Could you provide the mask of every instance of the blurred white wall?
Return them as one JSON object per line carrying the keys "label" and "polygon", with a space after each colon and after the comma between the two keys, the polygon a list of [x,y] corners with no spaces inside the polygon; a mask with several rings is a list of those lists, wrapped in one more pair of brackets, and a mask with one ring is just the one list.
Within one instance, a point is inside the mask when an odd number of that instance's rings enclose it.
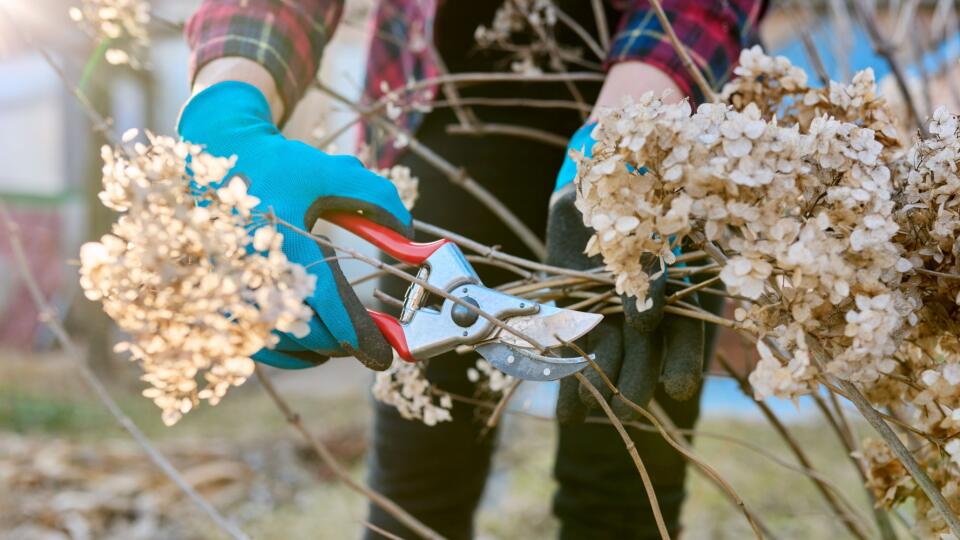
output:
{"label": "blurred white wall", "polygon": [[64,92],[55,75],[39,55],[25,54],[0,62],[0,90],[0,162],[3,166],[0,175],[0,193],[57,197],[67,189],[65,156],[66,132]]}

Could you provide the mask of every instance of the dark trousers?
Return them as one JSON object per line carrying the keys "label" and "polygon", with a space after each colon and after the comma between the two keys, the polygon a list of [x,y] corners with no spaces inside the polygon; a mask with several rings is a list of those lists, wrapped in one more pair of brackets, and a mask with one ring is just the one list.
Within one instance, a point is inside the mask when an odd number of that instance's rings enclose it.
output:
{"label": "dark trousers", "polygon": [[[473,516],[484,487],[494,447],[494,436],[481,437],[483,426],[470,405],[455,403],[452,421],[432,427],[404,419],[391,407],[376,403],[369,484],[451,540],[470,538],[473,534]],[[616,430],[610,425],[588,423],[574,426],[560,426],[555,471],[559,487],[553,502],[553,511],[562,523],[562,539],[642,539],[659,537],[642,482]],[[512,209],[534,232],[544,232],[549,195],[564,155],[563,149],[536,141],[500,136],[477,138],[447,134],[445,127],[455,119],[448,111],[439,110],[429,114],[417,138],[456,165],[461,165],[476,179]],[[530,253],[489,210],[409,151],[400,163],[409,166],[420,179],[420,196],[413,213],[417,218],[457,232],[489,245],[499,245],[507,252],[531,257]],[[685,462],[658,434],[630,428],[632,438],[653,480],[663,515],[675,533],[684,496]],[[426,374],[437,388],[472,397],[474,390],[465,373],[476,358],[449,354],[431,360]],[[545,111],[493,111],[494,121],[542,127],[563,136],[570,136],[580,125],[575,115],[555,115],[556,121]],[[692,428],[699,414],[699,398],[677,403],[661,392],[656,397],[680,428]],[[370,506],[370,522],[406,539],[417,537],[376,506]],[[479,266],[478,270],[487,286],[514,278],[504,272]],[[406,284],[393,282],[380,285],[395,297],[402,297]],[[382,538],[368,530],[366,538]]]}

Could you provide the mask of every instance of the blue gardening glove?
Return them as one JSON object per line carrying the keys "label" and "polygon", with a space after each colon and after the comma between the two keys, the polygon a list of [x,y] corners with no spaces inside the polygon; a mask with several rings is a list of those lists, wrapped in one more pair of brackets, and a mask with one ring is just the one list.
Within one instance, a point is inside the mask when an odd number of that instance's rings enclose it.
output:
{"label": "blue gardening glove", "polygon": [[[596,362],[624,396],[637,404],[645,405],[652,397],[658,383],[662,381],[666,391],[672,398],[683,400],[695,396],[702,380],[704,356],[704,327],[703,322],[663,313],[666,290],[666,272],[651,284],[648,295],[654,305],[643,313],[636,310],[636,298],[622,296],[624,316],[608,316],[583,339],[583,349],[596,355]],[[588,257],[584,252],[586,243],[594,232],[583,224],[582,214],[575,206],[576,192],[573,180],[576,174],[576,163],[568,156],[571,149],[590,156],[595,142],[591,135],[596,124],[587,124],[575,133],[568,146],[567,155],[558,175],[550,205],[547,235],[547,263],[581,271],[602,265],[600,257]],[[591,407],[597,406],[591,393],[572,377],[562,379],[556,414],[561,422],[578,422],[585,418]],[[589,368],[582,373],[601,393],[621,420],[638,420],[638,413],[615,398],[595,370]],[[650,275],[657,271],[661,264],[658,257],[649,256],[643,266]],[[693,304],[698,300],[694,295],[686,299]]]}
{"label": "blue gardening glove", "polygon": [[[412,233],[412,218],[403,205],[392,183],[364,168],[356,157],[328,155],[304,143],[286,139],[273,123],[267,101],[258,89],[246,83],[229,81],[216,84],[194,96],[181,113],[177,131],[184,140],[203,145],[210,154],[224,157],[237,156],[236,165],[228,177],[238,175],[246,180],[250,194],[261,199],[256,210],[274,213],[280,218],[308,231],[325,211],[362,211],[366,217],[410,237]],[[390,366],[393,354],[390,346],[368,315],[332,257],[335,252],[292,230],[282,230],[284,234],[282,250],[291,261],[305,266],[317,280],[315,291],[306,301],[316,314],[309,322],[310,333],[303,339],[281,333],[279,345],[274,350],[263,349],[253,356],[255,360],[282,368],[299,368],[317,365],[332,356],[354,356],[370,369],[383,370]]]}

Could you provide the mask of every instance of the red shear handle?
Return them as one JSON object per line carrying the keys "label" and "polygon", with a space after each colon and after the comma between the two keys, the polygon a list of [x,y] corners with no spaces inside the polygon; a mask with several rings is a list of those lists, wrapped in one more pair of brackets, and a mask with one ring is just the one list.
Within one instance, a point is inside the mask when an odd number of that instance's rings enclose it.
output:
{"label": "red shear handle", "polygon": [[450,241],[447,238],[428,243],[419,243],[413,242],[397,232],[374,222],[357,213],[336,212],[321,215],[323,219],[341,227],[371,243],[397,260],[416,265],[420,265],[438,249]]}
{"label": "red shear handle", "polygon": [[385,313],[369,309],[368,313],[383,335],[390,344],[402,359],[409,362],[414,362],[415,360],[410,353],[403,329],[399,322],[393,317]]}

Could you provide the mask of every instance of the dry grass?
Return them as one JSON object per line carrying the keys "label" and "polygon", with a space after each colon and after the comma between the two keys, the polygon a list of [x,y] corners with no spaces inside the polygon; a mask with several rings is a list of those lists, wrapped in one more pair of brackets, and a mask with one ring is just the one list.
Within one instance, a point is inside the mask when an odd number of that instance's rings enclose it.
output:
{"label": "dry grass", "polygon": [[[0,431],[14,431],[34,438],[59,437],[88,442],[126,438],[72,376],[69,365],[55,355],[27,357],[0,353]],[[559,523],[550,515],[550,501],[555,484],[551,476],[555,431],[550,422],[508,415],[501,438],[502,442],[477,523],[480,538],[555,538]],[[702,436],[695,441],[696,450],[722,474],[758,514],[762,515],[782,538],[846,538],[842,525],[834,518],[807,479],[725,441]],[[153,405],[138,396],[134,367],[121,365],[113,392],[125,409],[164,448],[228,441],[245,450],[267,447],[278,439],[297,440],[264,394],[250,383],[215,407],[203,407],[172,428],[164,428]],[[363,524],[366,502],[341,485],[332,482],[311,465],[312,458],[300,451],[295,470],[308,477],[295,492],[253,512],[249,507],[227,509],[255,538],[272,539],[303,538],[337,539],[355,536]],[[366,376],[342,365],[277,378],[316,433],[327,437],[359,428],[363,434],[369,427],[370,405],[364,387]],[[690,498],[685,509],[686,539],[748,538],[748,525],[713,486],[697,476],[690,476]],[[795,425],[795,434],[818,467],[867,513],[866,504],[855,475],[827,427],[818,423]],[[789,452],[767,425],[759,421],[707,417],[698,427],[703,431],[736,435],[783,457]],[[195,539],[210,534],[202,519],[187,510],[177,516],[194,529]],[[363,459],[353,459],[350,469],[357,478],[364,477]]]}

